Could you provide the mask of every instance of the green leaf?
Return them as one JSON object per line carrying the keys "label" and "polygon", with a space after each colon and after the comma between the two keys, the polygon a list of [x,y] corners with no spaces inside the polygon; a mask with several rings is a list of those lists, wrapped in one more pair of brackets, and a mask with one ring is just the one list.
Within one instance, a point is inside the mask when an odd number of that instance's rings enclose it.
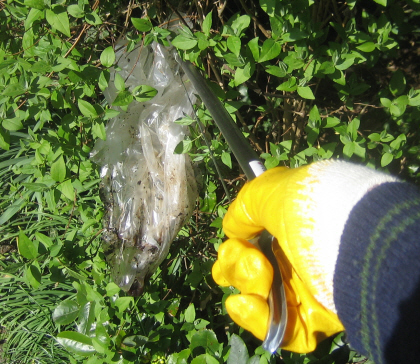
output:
{"label": "green leaf", "polygon": [[50,169],[51,176],[55,181],[60,182],[64,181],[64,180],[66,176],[66,167],[65,162],[63,156],[60,156],[51,166],[51,171]]}
{"label": "green leaf", "polygon": [[277,87],[277,91],[278,90],[289,92],[295,91],[297,87],[296,84],[297,82],[296,77],[292,77],[287,81],[283,82],[280,86]]}
{"label": "green leaf", "polygon": [[248,44],[247,44],[252,54],[254,61],[258,62],[258,61],[260,57],[260,52],[259,43],[258,45],[259,38],[257,37],[249,41]]}
{"label": "green leaf", "polygon": [[345,157],[350,158],[354,154],[355,148],[355,142],[348,142],[348,143],[344,145],[343,149],[343,153]]}
{"label": "green leaf", "polygon": [[112,46],[108,46],[110,47],[105,48],[103,52],[101,53],[100,60],[103,66],[104,65],[106,67],[111,67],[114,63],[116,58],[114,50]]}
{"label": "green leaf", "polygon": [[187,37],[183,35],[177,35],[171,42],[174,47],[178,49],[184,50],[188,50],[194,48],[197,44],[198,43],[197,39],[195,39],[191,37]]}
{"label": "green leaf", "polygon": [[210,35],[210,31],[212,26],[212,11],[210,11],[206,16],[202,23],[202,30],[204,34],[208,37]]}
{"label": "green leaf", "polygon": [[144,102],[150,100],[156,95],[158,91],[154,88],[148,85],[140,85],[136,87],[135,87],[132,92],[133,97],[139,102]]}
{"label": "green leaf", "polygon": [[258,62],[264,62],[272,59],[276,57],[280,54],[281,50],[281,46],[280,43],[275,42],[273,39],[269,38],[269,39],[265,40],[262,46],[261,51],[261,53]]}
{"label": "green leaf", "polygon": [[394,156],[390,153],[384,153],[381,158],[381,166],[384,167],[385,167],[391,163],[394,158]]}
{"label": "green leaf", "polygon": [[358,49],[362,51],[362,52],[366,52],[368,53],[373,51],[377,48],[376,47],[375,43],[371,42],[366,42],[356,47]]}
{"label": "green leaf", "polygon": [[406,80],[404,76],[404,73],[399,69],[393,73],[390,81],[389,88],[392,94],[395,96],[402,94],[405,90],[406,86]]}
{"label": "green leaf", "polygon": [[100,75],[98,81],[98,85],[102,92],[103,91],[108,87],[108,86],[110,78],[110,74],[108,70],[103,70]]}
{"label": "green leaf", "polygon": [[375,2],[385,7],[387,6],[387,0],[374,0]]}
{"label": "green leaf", "polygon": [[74,188],[70,179],[69,179],[59,184],[61,185],[59,185],[57,188],[65,197],[72,201],[73,201],[75,197],[75,193]]}
{"label": "green leaf", "polygon": [[95,349],[92,345],[92,339],[86,335],[72,331],[62,331],[57,336],[57,341],[69,351],[75,354],[83,356],[89,356],[95,353]]}
{"label": "green leaf", "polygon": [[390,99],[386,98],[380,98],[380,100],[381,104],[385,107],[390,108],[392,103]]}
{"label": "green leaf", "polygon": [[235,36],[229,36],[227,40],[227,46],[230,51],[238,57],[240,53],[241,47],[241,41],[239,37]]}
{"label": "green leaf", "polygon": [[152,24],[149,19],[143,18],[131,18],[131,20],[135,28],[141,32],[147,32],[151,30],[152,28]]}
{"label": "green leaf", "polygon": [[125,89],[125,82],[122,76],[118,73],[116,73],[115,76],[114,80],[114,84],[117,90],[120,91],[124,91]]}
{"label": "green leaf", "polygon": [[67,300],[60,303],[54,310],[52,316],[53,319],[56,324],[67,325],[71,323],[76,320],[79,315],[80,307],[78,303],[71,300]]}
{"label": "green leaf", "polygon": [[92,134],[97,137],[98,137],[103,140],[106,140],[106,130],[103,122],[93,122],[92,129]]}
{"label": "green leaf", "polygon": [[118,309],[120,313],[126,310],[134,301],[133,297],[118,297],[114,304]]}
{"label": "green leaf", "polygon": [[77,331],[83,334],[88,334],[92,331],[92,326],[95,320],[95,311],[96,303],[95,301],[91,302],[89,301],[84,304],[83,307],[80,308],[79,313],[77,325]]}
{"label": "green leaf", "polygon": [[20,255],[27,259],[35,259],[38,255],[38,248],[35,243],[28,238],[21,229],[18,238],[18,250]]}
{"label": "green leaf", "polygon": [[390,111],[391,115],[396,116],[394,117],[399,117],[404,114],[405,111],[409,101],[407,96],[406,95],[402,95],[393,101],[390,107]]}
{"label": "green leaf", "polygon": [[308,33],[305,31],[297,28],[293,28],[290,32],[286,33],[282,36],[282,40],[285,42],[294,42],[308,37]]}
{"label": "green leaf", "polygon": [[133,96],[132,95],[129,91],[123,90],[118,93],[115,99],[112,104],[112,105],[117,106],[126,106],[130,104],[133,100]]}
{"label": "green leaf", "polygon": [[49,24],[54,28],[62,33],[68,37],[70,37],[71,36],[68,16],[63,6],[57,5],[59,6],[55,6],[52,10],[47,8],[46,13],[46,19]]}
{"label": "green leaf", "polygon": [[287,69],[277,66],[276,66],[271,65],[266,67],[266,71],[267,73],[275,76],[281,78],[285,77],[287,74]]}
{"label": "green leaf", "polygon": [[191,352],[192,351],[197,347],[202,347],[209,353],[214,353],[218,350],[219,344],[217,340],[217,338],[215,334],[212,330],[210,330],[204,329],[206,330],[199,331],[194,334],[191,339],[190,348]]}
{"label": "green leaf", "polygon": [[196,315],[194,304],[193,303],[189,305],[185,311],[184,316],[185,322],[192,323],[195,321]]}
{"label": "green leaf", "polygon": [[111,297],[119,293],[121,289],[120,288],[118,285],[113,282],[111,282],[107,284],[106,289],[106,293],[108,297]]}
{"label": "green leaf", "polygon": [[8,119],[4,119],[2,122],[2,126],[5,127],[3,128],[9,131],[17,131],[22,129],[24,127],[19,119],[20,118],[12,118]]}
{"label": "green leaf", "polygon": [[176,146],[174,150],[174,154],[182,154],[186,153],[190,151],[192,147],[192,141],[187,139],[188,140],[183,140]]}
{"label": "green leaf", "polygon": [[142,346],[148,342],[148,338],[146,336],[138,335],[134,335],[130,336],[127,336],[123,338],[122,344],[127,346],[130,347],[138,347]]}
{"label": "green leaf", "polygon": [[87,117],[91,117],[96,118],[98,115],[93,105],[86,101],[81,99],[78,100],[78,105],[79,109],[83,115]]}
{"label": "green leaf", "polygon": [[53,242],[50,237],[47,236],[39,232],[35,232],[35,236],[39,242],[40,242],[47,248],[49,248],[53,246]]}
{"label": "green leaf", "polygon": [[234,78],[234,82],[235,86],[238,86],[244,83],[248,80],[249,80],[252,75],[253,71],[253,70],[250,63],[247,63],[244,68],[237,68],[235,72]]}
{"label": "green leaf", "polygon": [[360,126],[360,119],[356,118],[354,118],[349,124],[347,128],[347,131],[350,135],[352,140],[355,141],[357,137],[358,134],[357,133]]}
{"label": "green leaf", "polygon": [[[219,362],[216,358],[212,356],[207,353],[203,354],[202,354],[194,358],[191,362],[191,364],[219,364]],[[183,360],[179,362],[182,363],[187,363],[187,362]]]}
{"label": "green leaf", "polygon": [[72,4],[67,7],[67,12],[72,16],[76,18],[82,18],[85,14],[83,8],[78,4]]}
{"label": "green leaf", "polygon": [[249,26],[251,21],[251,17],[248,15],[243,15],[238,17],[232,22],[231,27],[233,30],[236,36],[240,36],[243,30],[247,29]]}
{"label": "green leaf", "polygon": [[10,132],[2,127],[0,127],[0,148],[4,150],[9,150],[10,146]]}
{"label": "green leaf", "polygon": [[420,106],[420,91],[418,94],[417,92],[412,95],[409,96],[409,99],[408,104],[411,106]]}
{"label": "green leaf", "polygon": [[39,10],[43,10],[45,7],[45,5],[43,0],[24,0],[24,5],[28,7],[34,8]]}
{"label": "green leaf", "polygon": [[35,290],[40,286],[41,282],[41,273],[39,265],[40,264],[36,261],[33,262],[27,267],[25,271],[25,277],[32,288]]}
{"label": "green leaf", "polygon": [[2,94],[3,96],[7,96],[14,97],[25,93],[25,89],[21,84],[17,83],[14,83],[9,85],[3,90]]}
{"label": "green leaf", "polygon": [[231,169],[232,169],[232,162],[230,153],[226,152],[222,152],[221,159],[223,163]]}
{"label": "green leaf", "polygon": [[307,99],[311,99],[311,100],[315,99],[315,97],[310,87],[306,86],[304,87],[297,87],[297,91],[299,95],[303,98]]}
{"label": "green leaf", "polygon": [[249,356],[247,348],[245,344],[241,338],[237,335],[236,334],[232,334],[231,339],[230,337],[229,343],[231,347],[229,357],[227,361],[227,364],[247,363]]}

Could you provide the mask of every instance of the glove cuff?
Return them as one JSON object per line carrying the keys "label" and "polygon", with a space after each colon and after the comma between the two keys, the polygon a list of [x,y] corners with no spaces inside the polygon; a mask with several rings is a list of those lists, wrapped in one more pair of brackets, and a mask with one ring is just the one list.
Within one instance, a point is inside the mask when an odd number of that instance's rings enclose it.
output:
{"label": "glove cuff", "polygon": [[321,284],[314,290],[318,292],[315,296],[319,302],[332,311],[336,313],[332,292],[334,272],[341,238],[346,223],[352,210],[368,191],[386,182],[397,182],[398,178],[358,165],[343,161],[320,161],[309,166],[307,177],[300,182],[304,188],[300,190],[307,194],[307,216],[313,218],[313,230],[311,234],[313,238],[313,247],[319,250],[315,253],[316,261],[309,268],[312,277],[320,277],[319,281],[314,279],[314,285],[317,281]]}

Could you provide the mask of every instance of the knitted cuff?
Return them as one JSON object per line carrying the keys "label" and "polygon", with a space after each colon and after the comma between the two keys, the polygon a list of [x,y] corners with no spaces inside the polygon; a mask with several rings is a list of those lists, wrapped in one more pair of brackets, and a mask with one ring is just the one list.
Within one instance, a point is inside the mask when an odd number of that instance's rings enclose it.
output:
{"label": "knitted cuff", "polygon": [[420,357],[420,347],[418,343],[420,336],[420,194],[418,188],[407,183],[384,183],[369,192],[358,202],[351,212],[342,236],[334,276],[334,301],[340,319],[345,326],[350,343],[359,352],[370,357],[376,364],[389,363],[416,363]]}
{"label": "knitted cuff", "polygon": [[331,310],[336,313],[333,297],[332,292],[334,272],[341,238],[347,220],[351,211],[367,192],[379,185],[388,182],[395,182],[399,180],[390,175],[349,162],[337,160],[328,160],[310,164],[308,171],[308,177],[300,182],[304,187],[299,205],[303,215],[313,220],[313,229],[309,233],[313,240],[313,249],[306,254],[313,264],[308,267],[312,277],[320,277],[319,281],[323,286],[317,287],[318,294],[314,295],[318,301]]}

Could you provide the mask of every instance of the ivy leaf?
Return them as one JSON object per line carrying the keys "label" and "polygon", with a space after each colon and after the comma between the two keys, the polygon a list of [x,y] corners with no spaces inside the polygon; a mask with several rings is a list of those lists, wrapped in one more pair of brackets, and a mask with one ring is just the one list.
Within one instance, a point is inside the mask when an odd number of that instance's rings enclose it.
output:
{"label": "ivy leaf", "polygon": [[46,19],[49,24],[54,28],[62,33],[68,37],[70,37],[71,36],[69,23],[69,19],[67,13],[64,8],[65,7],[59,6],[55,6],[52,10],[47,8],[46,13]]}
{"label": "ivy leaf", "polygon": [[19,232],[18,241],[18,250],[20,255],[27,259],[34,259],[37,257],[38,253],[38,249],[35,243],[28,238],[24,233],[22,230]]}
{"label": "ivy leaf", "polygon": [[312,100],[316,98],[315,97],[310,87],[306,86],[304,87],[297,87],[297,91],[299,95],[303,98]]}
{"label": "ivy leaf", "polygon": [[65,348],[69,351],[75,354],[82,356],[87,356],[91,355],[95,353],[95,349],[92,345],[92,339],[89,337],[80,333],[72,331],[62,331],[57,336],[57,341]]}
{"label": "ivy leaf", "polygon": [[64,180],[66,176],[66,167],[63,156],[60,156],[51,166],[51,171],[50,169],[51,176],[55,181],[60,182],[64,181]]}
{"label": "ivy leaf", "polygon": [[114,50],[112,46],[109,46],[101,53],[100,60],[103,66],[104,65],[106,67],[110,67],[114,64],[115,60],[116,59]]}

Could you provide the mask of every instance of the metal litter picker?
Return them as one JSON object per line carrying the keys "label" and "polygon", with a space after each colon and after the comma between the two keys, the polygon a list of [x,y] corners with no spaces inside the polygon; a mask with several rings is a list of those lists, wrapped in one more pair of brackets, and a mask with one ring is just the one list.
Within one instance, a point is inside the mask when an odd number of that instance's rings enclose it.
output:
{"label": "metal litter picker", "polygon": [[[218,98],[207,84],[205,79],[200,73],[191,63],[181,60],[180,57],[175,57],[190,80],[200,98],[210,113],[244,172],[249,181],[265,171],[265,169],[254,150],[251,147],[223,105]],[[285,292],[279,267],[275,256],[272,249],[273,242],[275,238],[266,231],[259,236],[259,246],[272,265],[274,270],[274,277],[269,297],[270,318],[269,329],[263,344],[264,349],[271,352],[275,352],[281,343],[285,332],[287,320],[287,310]]]}

